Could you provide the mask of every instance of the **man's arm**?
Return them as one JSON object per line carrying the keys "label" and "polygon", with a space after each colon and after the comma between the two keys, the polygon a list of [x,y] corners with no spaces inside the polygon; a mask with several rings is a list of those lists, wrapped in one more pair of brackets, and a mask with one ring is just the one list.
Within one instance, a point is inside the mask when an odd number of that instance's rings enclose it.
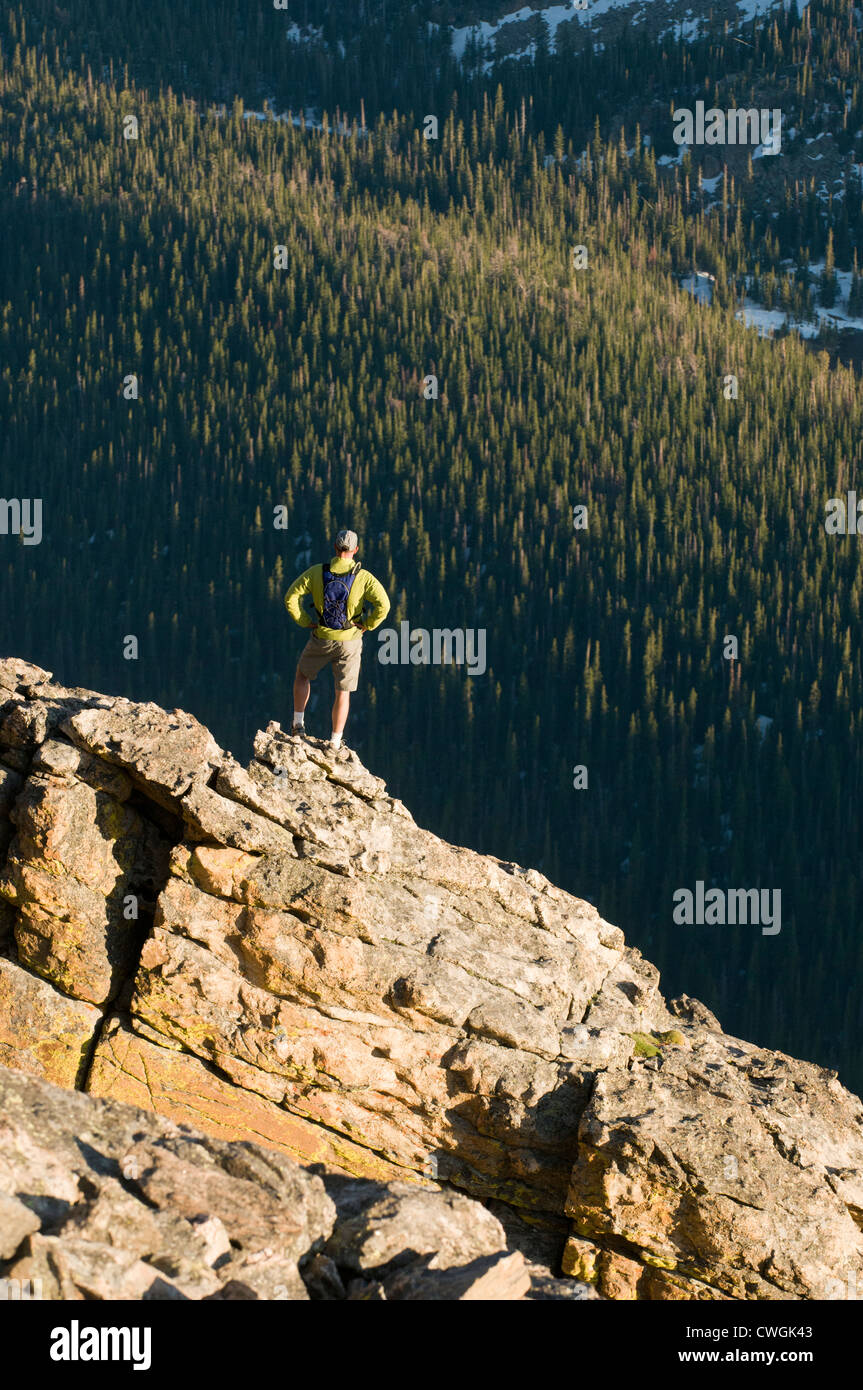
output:
{"label": "man's arm", "polygon": [[310,567],[295,580],[286,594],[284,602],[290,616],[300,627],[309,628],[317,626],[317,622],[303,609],[302,600],[306,594],[311,594],[311,581],[314,567]]}
{"label": "man's arm", "polygon": [[384,620],[390,609],[390,601],[382,585],[370,572],[365,571],[365,587],[362,602],[370,604],[370,611],[366,617],[359,615],[355,621],[367,631],[373,630]]}

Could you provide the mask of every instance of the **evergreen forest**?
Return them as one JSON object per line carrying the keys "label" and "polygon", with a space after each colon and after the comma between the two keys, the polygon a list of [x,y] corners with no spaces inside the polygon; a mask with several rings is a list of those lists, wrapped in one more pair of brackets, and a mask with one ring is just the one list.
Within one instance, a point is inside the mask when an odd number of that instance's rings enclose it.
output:
{"label": "evergreen forest", "polygon": [[[726,173],[710,206],[689,156],[669,166],[670,102],[699,91],[723,104],[787,92],[788,127],[820,120],[827,92],[844,92],[838,143],[863,126],[863,52],[851,3],[825,0],[748,26],[748,43],[622,38],[602,51],[566,43],[486,75],[481,65],[456,65],[416,5],[331,5],[319,46],[275,42],[287,19],[267,5],[185,2],[88,0],[86,25],[58,4],[12,2],[0,23],[0,495],[43,500],[42,544],[0,534],[3,655],[21,655],[72,683],[190,710],[243,760],[257,728],[291,719],[293,670],[304,638],[283,610],[285,589],[345,525],[360,532],[360,558],[391,594],[390,626],[485,629],[488,667],[380,664],[371,633],[345,739],[423,824],[444,837],[531,867],[598,906],[662,970],[664,991],[702,998],[730,1032],[837,1069],[846,1085],[863,1090],[861,537],[825,528],[828,502],[860,487],[863,392],[858,374],[792,333],[766,340],[734,315],[747,276],[805,309],[811,259],[854,272],[863,231],[860,178],[825,202],[815,182],[770,172],[774,218],[757,164]],[[678,926],[672,918],[673,893],[696,885],[781,890],[782,932],[767,937],[754,925]],[[714,276],[712,303],[697,302],[679,283],[695,267]],[[329,676],[306,719],[312,733],[328,732]],[[426,113],[438,113],[437,139],[424,135]]]}

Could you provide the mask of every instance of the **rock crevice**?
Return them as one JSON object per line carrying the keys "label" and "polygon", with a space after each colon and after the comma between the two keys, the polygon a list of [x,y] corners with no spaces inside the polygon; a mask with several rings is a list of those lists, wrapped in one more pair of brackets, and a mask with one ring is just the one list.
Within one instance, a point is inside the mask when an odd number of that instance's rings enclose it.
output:
{"label": "rock crevice", "polygon": [[[428,1193],[460,1212],[454,1189],[555,1231],[570,1220],[563,1269],[614,1298],[808,1298],[863,1277],[863,1109],[830,1072],[727,1037],[708,1008],[687,996],[665,1002],[657,973],[591,905],[559,890],[535,871],[449,845],[419,826],[351,751],[286,736],[275,723],[257,735],[249,767],[241,767],[190,714],[57,685],[48,673],[16,660],[0,663],[0,956],[0,1063],[52,1082],[155,1111],[170,1125],[193,1125],[220,1143],[255,1143],[349,1183],[409,1185],[418,1213]],[[472,1273],[343,1262],[316,1236],[301,1254],[313,1294],[363,1297],[482,1296],[474,1290],[519,1288],[524,1272],[479,1247],[471,1255]],[[161,1153],[146,1193],[170,1189],[171,1161]]]}

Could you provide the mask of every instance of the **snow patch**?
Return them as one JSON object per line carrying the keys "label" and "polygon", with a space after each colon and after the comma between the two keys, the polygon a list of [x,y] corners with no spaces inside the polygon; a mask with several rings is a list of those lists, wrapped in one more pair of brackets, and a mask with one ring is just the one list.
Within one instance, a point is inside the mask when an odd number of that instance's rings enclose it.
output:
{"label": "snow patch", "polygon": [[[571,3],[554,4],[541,9],[532,5],[524,5],[492,22],[481,20],[471,25],[454,28],[452,32],[452,53],[457,60],[463,60],[469,43],[473,40],[483,49],[493,45],[494,39],[509,25],[526,21],[540,14],[546,22],[550,46],[554,46],[557,30],[561,24],[573,21],[589,29],[606,14],[623,9],[633,11],[631,18],[636,22],[647,14],[649,0],[590,0],[587,9],[575,9]],[[791,0],[737,0],[741,22],[780,8],[789,9]],[[700,37],[704,27],[704,17],[694,17],[691,7],[683,19],[672,21],[666,31],[685,41]],[[798,0],[798,9],[802,12],[809,0]]]}
{"label": "snow patch", "polygon": [[678,156],[666,155],[659,156],[656,160],[656,165],[665,167],[681,164],[683,159],[689,150],[689,146],[685,143],[680,146]]}
{"label": "snow patch", "polygon": [[681,282],[681,287],[689,292],[700,303],[711,304],[713,299],[713,287],[715,283],[715,277],[707,271],[697,271],[684,277]]}
{"label": "snow patch", "polygon": [[[741,13],[741,17],[748,20],[767,13],[778,7],[774,0],[737,0],[737,8]],[[798,0],[798,11],[802,12],[808,5],[808,0]],[[790,10],[790,0],[783,0],[782,7],[786,10]]]}

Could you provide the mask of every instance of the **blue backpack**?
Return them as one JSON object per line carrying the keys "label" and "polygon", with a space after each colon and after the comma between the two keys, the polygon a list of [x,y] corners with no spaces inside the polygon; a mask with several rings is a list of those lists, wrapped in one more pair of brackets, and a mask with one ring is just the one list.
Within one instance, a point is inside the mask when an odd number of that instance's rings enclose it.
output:
{"label": "blue backpack", "polygon": [[361,566],[358,561],[354,566],[353,570],[346,574],[333,574],[328,561],[322,565],[323,581],[323,604],[321,616],[321,625],[333,630],[342,630],[350,626],[347,616],[347,606],[349,594],[355,577]]}

